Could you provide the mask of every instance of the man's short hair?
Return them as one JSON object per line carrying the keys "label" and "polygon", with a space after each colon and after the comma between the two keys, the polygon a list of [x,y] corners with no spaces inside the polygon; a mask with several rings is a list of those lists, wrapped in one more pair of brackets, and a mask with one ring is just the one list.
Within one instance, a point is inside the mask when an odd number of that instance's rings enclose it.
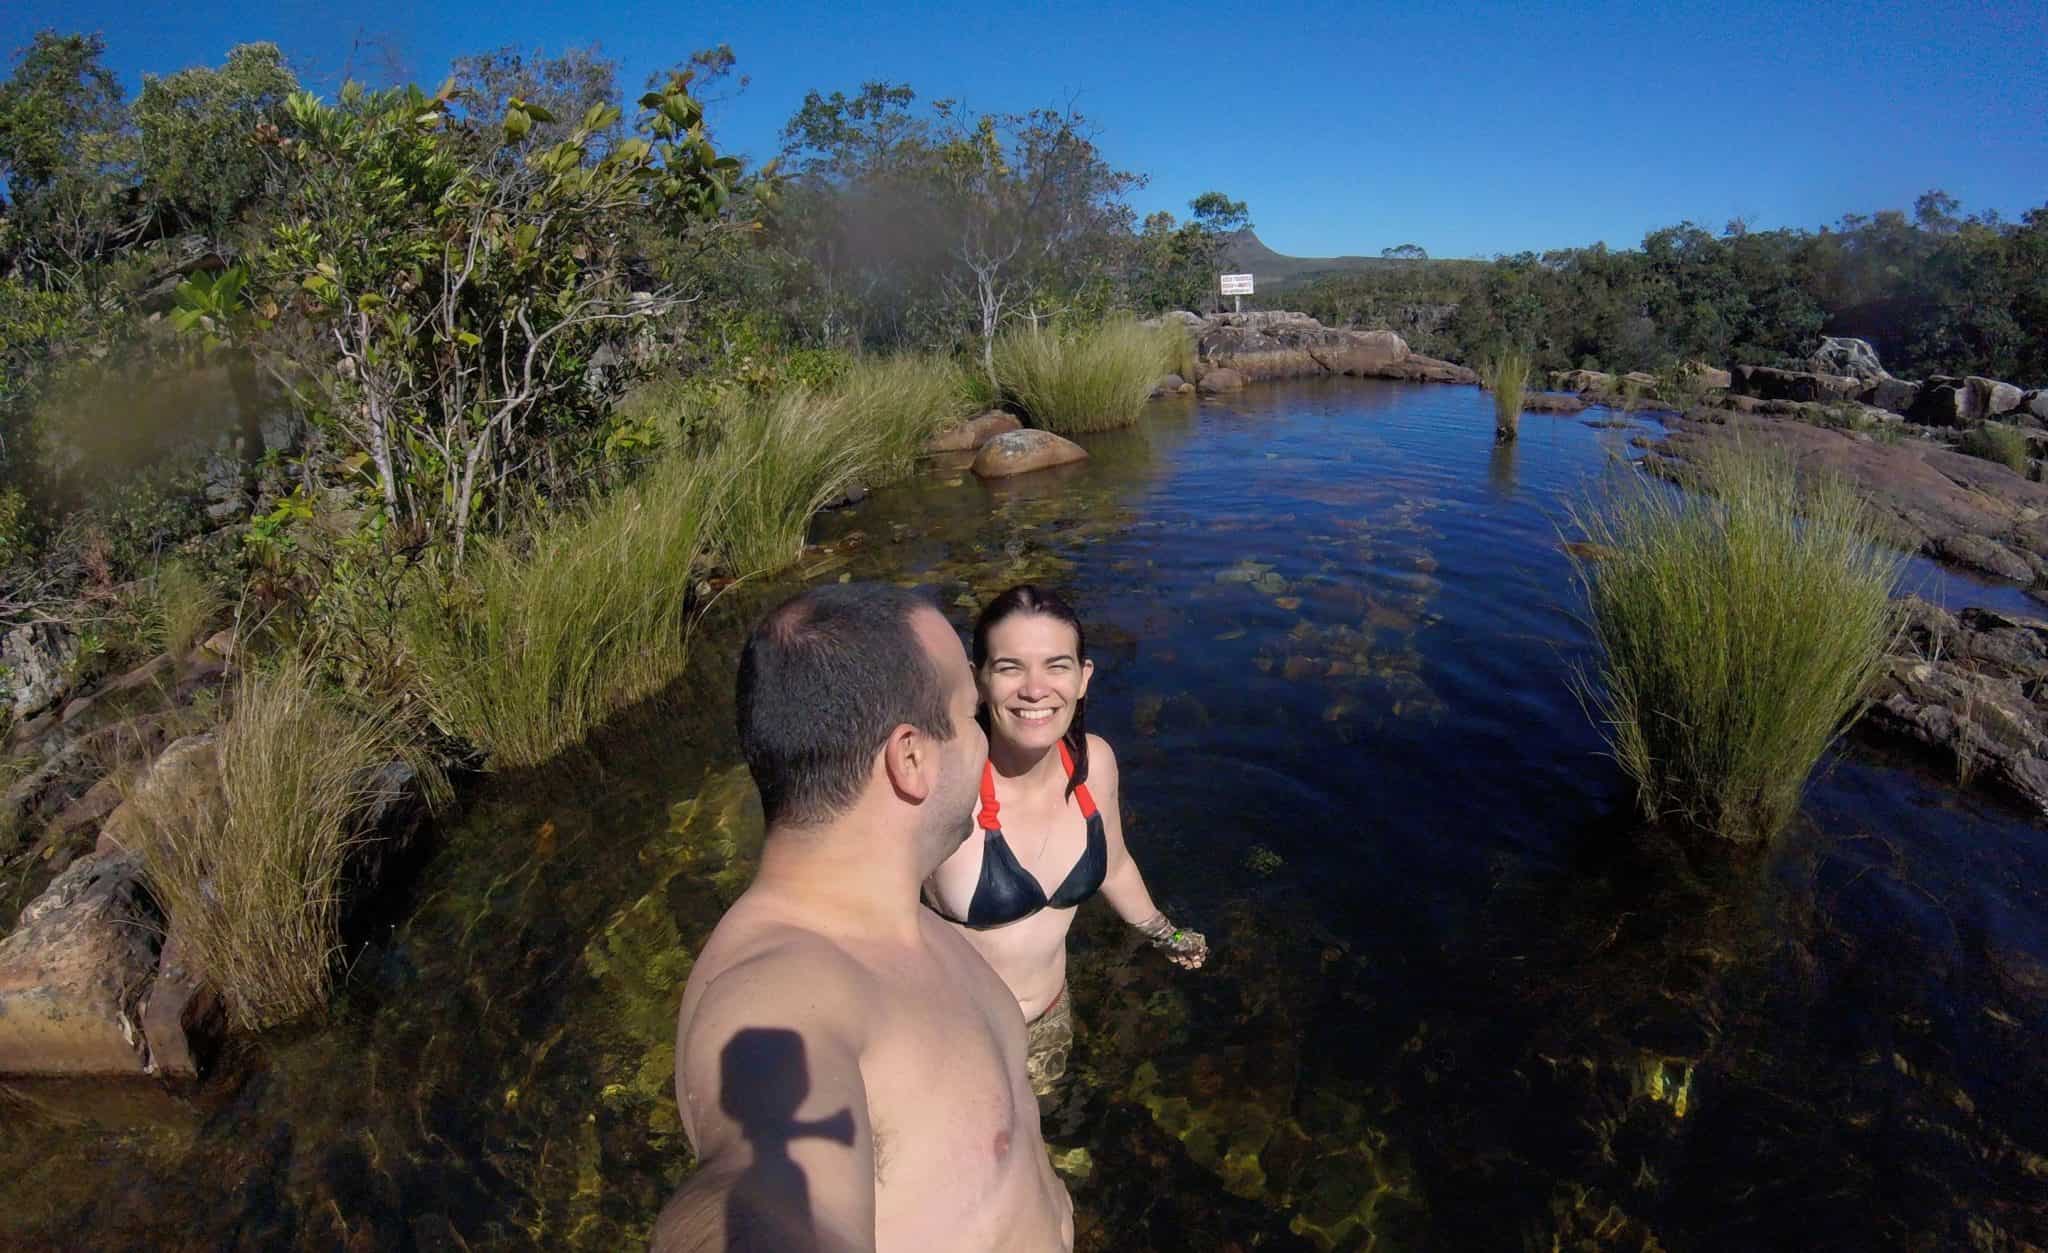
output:
{"label": "man's short hair", "polygon": [[769,613],[755,628],[742,651],[736,685],[739,740],[769,824],[808,825],[827,821],[856,802],[870,778],[875,757],[894,728],[906,723],[943,742],[953,738],[953,721],[938,672],[911,622],[916,612],[934,607],[908,590],[880,584],[826,584],[798,595]]}

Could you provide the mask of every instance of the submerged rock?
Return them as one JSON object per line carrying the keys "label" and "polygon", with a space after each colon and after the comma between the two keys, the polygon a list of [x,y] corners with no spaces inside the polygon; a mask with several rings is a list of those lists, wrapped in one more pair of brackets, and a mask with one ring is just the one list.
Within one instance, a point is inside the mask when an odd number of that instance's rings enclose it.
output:
{"label": "submerged rock", "polygon": [[1200,393],[1210,395],[1219,394],[1241,390],[1247,383],[1246,376],[1234,368],[1216,367],[1204,371],[1197,386]]}
{"label": "submerged rock", "polygon": [[0,943],[0,1076],[117,1076],[145,1074],[149,1058],[139,1025],[141,1001],[155,971],[161,924],[142,885],[139,857],[121,856],[80,858],[23,911],[18,929]]}
{"label": "submerged rock", "polygon": [[1525,412],[1572,414],[1583,411],[1587,406],[1587,402],[1577,394],[1545,392],[1533,392],[1525,395],[1521,408]]}
{"label": "submerged rock", "polygon": [[1071,441],[1048,431],[1038,430],[1015,430],[994,437],[982,446],[972,465],[972,472],[982,479],[1002,478],[1082,461],[1088,457],[1087,451]]}

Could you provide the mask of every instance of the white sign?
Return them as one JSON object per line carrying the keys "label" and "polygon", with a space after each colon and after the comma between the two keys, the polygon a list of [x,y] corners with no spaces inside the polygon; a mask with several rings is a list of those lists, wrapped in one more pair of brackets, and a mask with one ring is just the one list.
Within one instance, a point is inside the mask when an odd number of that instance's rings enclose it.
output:
{"label": "white sign", "polygon": [[1220,276],[1221,284],[1221,295],[1248,295],[1254,293],[1253,274],[1225,274]]}

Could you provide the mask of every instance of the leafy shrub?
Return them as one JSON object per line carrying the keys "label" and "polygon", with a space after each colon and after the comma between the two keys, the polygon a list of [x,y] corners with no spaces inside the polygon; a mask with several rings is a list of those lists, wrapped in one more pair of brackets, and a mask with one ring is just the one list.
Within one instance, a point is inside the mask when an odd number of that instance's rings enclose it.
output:
{"label": "leafy shrub", "polygon": [[1674,818],[1705,832],[1745,844],[1770,839],[1792,816],[1810,771],[1828,745],[1858,714],[1894,631],[1889,603],[1900,560],[1879,542],[1876,522],[1852,488],[1837,478],[1815,477],[1803,495],[1790,462],[1737,447],[1703,457],[1696,468],[1712,496],[1683,493],[1640,477],[1620,486],[1604,504],[1574,511],[1574,521],[1588,544],[1574,555],[1600,657],[1596,676],[1579,675],[1580,689],[1604,725],[1615,757],[1635,782],[1640,812],[1652,819]]}
{"label": "leafy shrub", "polygon": [[1004,390],[1022,408],[1036,426],[1064,435],[1126,427],[1137,421],[1151,390],[1167,369],[1171,344],[1163,328],[1147,328],[1127,319],[1116,319],[1068,332],[1032,327],[1005,332],[995,346],[996,372]]}
{"label": "leafy shrub", "polygon": [[350,853],[371,833],[362,825],[380,801],[395,799],[386,765],[397,760],[412,768],[435,802],[446,794],[438,768],[394,707],[355,709],[318,684],[314,664],[294,660],[275,672],[246,671],[233,702],[232,715],[217,734],[218,771],[154,772],[130,801],[149,836],[144,846],[146,870],[153,890],[241,1028],[259,1029],[296,1019],[325,1005],[339,934],[340,909]]}

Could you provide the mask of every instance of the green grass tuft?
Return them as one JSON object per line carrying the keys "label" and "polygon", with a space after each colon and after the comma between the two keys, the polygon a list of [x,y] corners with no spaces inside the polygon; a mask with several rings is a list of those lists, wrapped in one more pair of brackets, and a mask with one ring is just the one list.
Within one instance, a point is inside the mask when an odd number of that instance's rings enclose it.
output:
{"label": "green grass tuft", "polygon": [[395,708],[354,709],[317,682],[315,666],[299,660],[270,673],[246,671],[234,698],[232,715],[217,733],[218,770],[157,771],[129,800],[147,837],[143,852],[150,886],[240,1028],[255,1030],[291,1021],[324,1007],[337,948],[342,900],[351,853],[371,834],[361,824],[395,784],[382,768],[395,760],[412,767],[436,804],[445,797],[445,780]]}
{"label": "green grass tuft", "polygon": [[857,359],[827,396],[819,417],[826,438],[851,441],[861,446],[865,465],[857,471],[865,486],[878,487],[910,477],[928,440],[939,431],[976,413],[980,394],[956,363],[938,354],[907,354]]}
{"label": "green grass tuft", "polygon": [[1034,425],[1063,436],[1128,427],[1136,422],[1157,381],[1166,373],[1173,354],[1173,337],[1187,339],[1179,327],[1146,327],[1127,319],[1114,319],[1078,331],[1064,331],[1031,327],[1015,329],[1002,335],[995,348],[996,371],[1006,394],[1016,401]]}
{"label": "green grass tuft", "polygon": [[185,658],[208,633],[209,629],[225,610],[225,602],[218,588],[185,562],[173,560],[164,564],[157,573],[150,615],[151,633],[164,651],[177,658]]}
{"label": "green grass tuft", "polygon": [[1509,348],[1481,360],[1477,369],[1483,387],[1492,394],[1496,424],[1496,441],[1505,443],[1515,440],[1532,366],[1529,354],[1520,348]]}
{"label": "green grass tuft", "polygon": [[719,474],[730,471],[677,452],[662,456],[641,481],[545,527],[524,547],[501,542],[483,545],[458,575],[440,577],[413,600],[402,625],[430,707],[443,728],[485,749],[494,762],[516,766],[536,765],[584,736],[612,712],[657,690],[683,669],[693,593],[709,563],[723,506]]}
{"label": "green grass tuft", "polygon": [[2015,427],[1990,423],[1964,433],[1957,448],[1966,454],[2003,465],[2023,477],[2028,477],[2030,459],[2027,441],[2023,433]]}
{"label": "green grass tuft", "polygon": [[1795,813],[1807,777],[1825,749],[1859,713],[1895,632],[1889,598],[1900,572],[1900,558],[1881,544],[1875,518],[1849,485],[1833,477],[1814,477],[1803,494],[1790,461],[1737,447],[1714,451],[1695,466],[1713,496],[1683,493],[1641,476],[1620,485],[1606,502],[1574,511],[1573,520],[1587,545],[1574,558],[1600,654],[1597,675],[1579,675],[1579,688],[1604,725],[1615,757],[1635,781],[1640,811],[1745,844],[1769,840]]}

